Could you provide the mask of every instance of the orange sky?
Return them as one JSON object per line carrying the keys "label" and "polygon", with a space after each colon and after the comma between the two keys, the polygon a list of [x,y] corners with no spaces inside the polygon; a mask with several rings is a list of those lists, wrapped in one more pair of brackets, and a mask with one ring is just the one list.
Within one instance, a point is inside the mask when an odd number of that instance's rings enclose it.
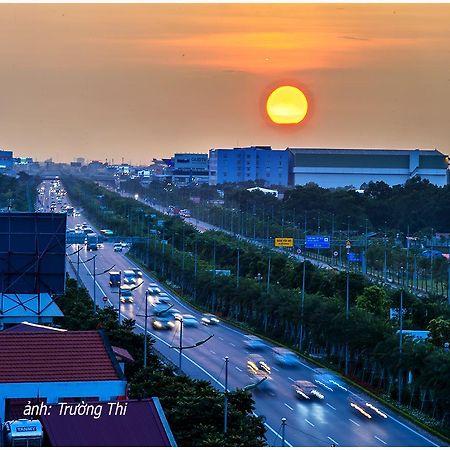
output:
{"label": "orange sky", "polygon": [[[256,144],[282,148],[289,146],[336,147],[435,148],[449,154],[450,132],[448,109],[450,104],[450,4],[421,5],[355,4],[144,4],[52,5],[0,4],[0,148],[13,150],[17,155],[68,161],[78,156],[94,159],[149,163],[153,157],[166,157],[182,151],[206,152],[213,147],[230,147]],[[270,124],[263,113],[264,100],[270,88],[287,82],[304,89],[310,101],[309,115],[300,125],[287,128]]]}

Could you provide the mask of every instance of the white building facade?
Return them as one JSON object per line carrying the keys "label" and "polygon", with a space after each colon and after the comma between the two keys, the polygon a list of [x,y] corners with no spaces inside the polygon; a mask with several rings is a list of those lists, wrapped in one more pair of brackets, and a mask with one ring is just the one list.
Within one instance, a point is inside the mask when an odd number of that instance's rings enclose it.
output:
{"label": "white building facade", "polygon": [[314,183],[324,188],[353,187],[358,189],[363,185],[372,182],[382,181],[390,185],[404,184],[407,180],[417,175],[438,186],[443,186],[447,185],[448,157],[437,150],[418,150],[354,149],[300,148],[288,148],[292,155],[291,182],[294,186]]}

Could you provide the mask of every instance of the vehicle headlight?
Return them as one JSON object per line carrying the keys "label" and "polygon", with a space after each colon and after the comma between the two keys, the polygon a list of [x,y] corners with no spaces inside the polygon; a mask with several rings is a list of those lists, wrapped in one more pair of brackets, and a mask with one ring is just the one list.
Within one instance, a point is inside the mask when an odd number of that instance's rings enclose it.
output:
{"label": "vehicle headlight", "polygon": [[387,415],[370,403],[366,403],[366,407],[367,406],[373,410],[382,417],[385,418],[387,418]]}
{"label": "vehicle headlight", "polygon": [[302,391],[297,389],[296,392],[299,395],[305,398],[306,399],[310,399],[309,396],[308,396]]}

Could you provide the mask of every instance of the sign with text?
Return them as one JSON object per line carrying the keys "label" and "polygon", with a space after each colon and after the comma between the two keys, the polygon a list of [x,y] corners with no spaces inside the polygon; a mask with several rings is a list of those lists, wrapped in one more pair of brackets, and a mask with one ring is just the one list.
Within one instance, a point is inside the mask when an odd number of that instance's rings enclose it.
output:
{"label": "sign with text", "polygon": [[305,244],[305,248],[310,249],[322,249],[320,248],[326,249],[330,248],[330,240],[329,236],[321,236],[316,235],[312,236],[306,236]]}
{"label": "sign with text", "polygon": [[293,247],[294,245],[294,239],[291,237],[285,237],[287,238],[282,237],[278,237],[277,239],[276,237],[274,243],[275,247]]}

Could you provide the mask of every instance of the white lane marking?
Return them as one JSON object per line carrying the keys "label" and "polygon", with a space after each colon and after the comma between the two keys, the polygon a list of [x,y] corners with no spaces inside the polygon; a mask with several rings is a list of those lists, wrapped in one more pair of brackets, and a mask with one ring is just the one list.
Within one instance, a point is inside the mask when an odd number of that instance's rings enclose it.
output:
{"label": "white lane marking", "polygon": [[289,405],[285,403],[284,404],[285,406],[292,411],[293,411],[293,408]]}
{"label": "white lane marking", "polygon": [[377,436],[376,435],[373,437],[382,443],[386,445],[388,445],[387,443]]}
{"label": "white lane marking", "polygon": [[293,381],[291,382],[295,382],[295,380],[293,378],[289,377],[288,376],[288,380]]}
{"label": "white lane marking", "polygon": [[325,404],[331,408],[331,409],[336,410],[336,408],[330,404],[328,403]]}
{"label": "white lane marking", "polygon": [[220,336],[218,336],[219,340],[223,340],[221,341],[225,340]]}
{"label": "white lane marking", "polygon": [[238,371],[242,372],[242,369],[238,368],[240,367],[235,366],[235,367]]}
{"label": "white lane marking", "polygon": [[327,436],[327,438],[337,446],[339,446],[338,442],[331,438],[332,437]]}
{"label": "white lane marking", "polygon": [[235,347],[237,346],[233,343],[230,343],[231,346]]}
{"label": "white lane marking", "polygon": [[279,372],[279,369],[275,367],[272,367],[273,370],[277,372]]}
{"label": "white lane marking", "polygon": [[441,446],[437,444],[418,432],[391,416],[388,416],[388,417],[415,434],[421,437],[425,440],[431,444],[436,447],[437,447]]}
{"label": "white lane marking", "polygon": [[211,350],[210,351],[211,353],[215,355],[217,353],[215,351]]}
{"label": "white lane marking", "polygon": [[361,425],[350,418],[349,421],[351,421],[351,422],[359,427]]}
{"label": "white lane marking", "polygon": [[314,427],[316,426],[307,419],[304,420],[311,426]]}

